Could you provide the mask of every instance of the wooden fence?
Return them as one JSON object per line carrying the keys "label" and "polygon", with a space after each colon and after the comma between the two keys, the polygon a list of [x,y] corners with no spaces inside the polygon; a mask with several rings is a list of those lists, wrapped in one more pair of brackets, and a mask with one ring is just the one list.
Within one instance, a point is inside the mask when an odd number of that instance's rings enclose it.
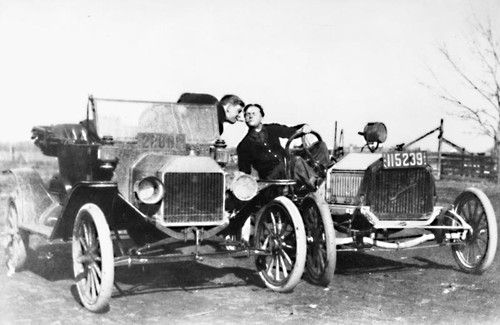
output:
{"label": "wooden fence", "polygon": [[428,159],[429,163],[434,169],[436,178],[448,179],[459,178],[478,178],[496,182],[497,178],[497,167],[496,160],[494,157],[483,155],[474,155],[462,153],[441,153],[441,166],[439,170],[438,165],[438,152],[433,153],[428,153]]}

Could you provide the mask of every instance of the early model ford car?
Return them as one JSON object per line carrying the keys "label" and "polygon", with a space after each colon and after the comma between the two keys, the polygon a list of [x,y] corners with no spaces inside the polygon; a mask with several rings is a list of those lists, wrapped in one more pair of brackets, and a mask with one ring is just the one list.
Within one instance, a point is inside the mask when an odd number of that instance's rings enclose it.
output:
{"label": "early model ford car", "polygon": [[[16,179],[16,189],[8,201],[7,225],[9,236],[7,263],[10,274],[25,266],[31,235],[41,236],[49,242],[71,241],[74,274],[80,301],[87,309],[97,312],[107,308],[112,294],[115,267],[186,260],[198,260],[208,256],[255,256],[257,270],[268,288],[282,292],[293,290],[305,272],[314,283],[326,285],[331,281],[335,266],[335,243],[332,220],[326,203],[319,193],[301,190],[292,178],[257,182],[254,177],[239,172],[231,164],[229,151],[219,136],[216,106],[210,105],[195,105],[155,102],[102,99],[89,97],[86,119],[77,124],[64,124],[32,128],[32,139],[45,155],[57,157],[59,169],[47,186],[33,169],[21,168],[8,170]],[[171,252],[166,247],[174,240],[192,243],[193,250],[187,253]],[[210,252],[200,250],[202,244],[212,240],[219,243],[222,249]]]}
{"label": "early model ford car", "polygon": [[[276,180],[256,180],[253,176],[238,172],[231,162],[231,155],[218,133],[216,106],[102,99],[89,97],[86,117],[81,123],[32,128],[33,140],[45,155],[58,157],[59,170],[46,186],[34,169],[22,168],[8,170],[16,178],[16,189],[8,201],[7,226],[8,230],[7,265],[11,274],[25,265],[31,235],[41,236],[49,242],[71,241],[73,270],[80,301],[87,309],[97,312],[107,308],[112,294],[116,267],[184,260],[198,260],[208,256],[255,256],[256,269],[267,287],[280,292],[292,291],[304,273],[313,284],[327,285],[332,281],[336,265],[337,252],[346,250],[403,249],[419,246],[450,245],[460,267],[467,272],[482,272],[492,264],[497,246],[497,223],[491,203],[483,192],[475,188],[466,189],[449,208],[436,206],[435,182],[424,151],[376,153],[379,144],[386,140],[386,129],[382,123],[369,123],[363,133],[370,153],[349,153],[337,161],[318,163],[312,149],[322,140],[318,133],[310,132],[318,141],[309,145],[308,136],[298,131],[286,143],[285,178]],[[294,155],[302,157],[320,178],[313,189],[295,181],[291,161]],[[187,253],[168,250],[173,241],[191,243],[193,250]],[[206,253],[200,248],[207,242],[217,242],[222,249]],[[291,147],[295,139],[302,140],[302,145]]]}

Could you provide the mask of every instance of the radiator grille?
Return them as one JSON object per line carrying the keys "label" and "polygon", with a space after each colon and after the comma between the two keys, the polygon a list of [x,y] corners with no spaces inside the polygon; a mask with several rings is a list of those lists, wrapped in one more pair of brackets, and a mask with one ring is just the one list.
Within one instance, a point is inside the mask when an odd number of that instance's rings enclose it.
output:
{"label": "radiator grille", "polygon": [[327,203],[340,203],[353,204],[357,203],[357,197],[363,179],[364,173],[333,172],[330,177],[329,191],[327,191]]}
{"label": "radiator grille", "polygon": [[166,223],[184,223],[195,224],[211,222],[218,222],[223,219],[224,197],[224,173],[167,173],[164,177],[165,190],[164,205],[164,214]]}
{"label": "radiator grille", "polygon": [[434,200],[434,184],[431,173],[426,168],[417,168],[413,169],[380,169],[375,172],[371,182],[369,198],[369,203],[373,212],[381,219],[396,219],[400,220],[421,219],[426,219],[425,214],[432,212]]}

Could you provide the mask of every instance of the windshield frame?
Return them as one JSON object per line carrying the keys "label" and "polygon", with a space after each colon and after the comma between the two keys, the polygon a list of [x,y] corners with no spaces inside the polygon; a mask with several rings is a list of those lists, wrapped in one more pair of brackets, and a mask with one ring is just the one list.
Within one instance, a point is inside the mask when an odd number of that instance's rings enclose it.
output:
{"label": "windshield frame", "polygon": [[137,143],[139,136],[145,134],[160,134],[178,136],[184,136],[187,144],[213,144],[219,137],[217,105],[184,104],[158,101],[128,100],[119,99],[97,98],[90,96],[87,107],[87,120],[95,125],[95,131],[99,138],[111,136],[115,142]]}

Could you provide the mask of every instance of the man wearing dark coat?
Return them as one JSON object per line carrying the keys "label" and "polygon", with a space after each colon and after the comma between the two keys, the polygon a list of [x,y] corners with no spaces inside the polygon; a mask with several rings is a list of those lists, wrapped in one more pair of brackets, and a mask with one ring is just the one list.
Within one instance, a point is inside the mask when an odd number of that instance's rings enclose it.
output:
{"label": "man wearing dark coat", "polygon": [[[305,133],[310,133],[311,129],[308,124],[303,124],[291,127],[279,124],[263,124],[262,120],[265,114],[262,107],[257,104],[249,104],[244,109],[244,113],[245,121],[249,129],[247,134],[239,144],[237,148],[239,170],[246,173],[250,174],[252,167],[257,171],[260,179],[276,179],[285,178],[284,160],[285,156],[285,150],[281,145],[279,138],[289,138],[298,131]],[[295,156],[291,161],[295,178],[308,187],[312,189],[316,187],[318,176],[314,170],[301,157]],[[313,154],[323,165],[328,161],[328,150],[325,143],[321,142],[315,148],[316,152]]]}

